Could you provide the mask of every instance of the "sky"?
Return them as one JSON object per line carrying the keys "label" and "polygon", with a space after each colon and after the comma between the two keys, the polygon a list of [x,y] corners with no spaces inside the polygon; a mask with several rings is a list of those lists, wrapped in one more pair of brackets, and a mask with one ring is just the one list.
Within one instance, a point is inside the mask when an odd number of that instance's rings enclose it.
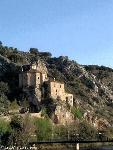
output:
{"label": "sky", "polygon": [[113,68],[113,0],[0,0],[0,41],[5,45],[18,48],[19,50],[28,51],[32,47],[37,48],[41,51],[47,51],[51,52],[53,56],[57,57],[61,55],[67,56],[71,59],[76,61],[81,64],[98,65],[104,65]]}

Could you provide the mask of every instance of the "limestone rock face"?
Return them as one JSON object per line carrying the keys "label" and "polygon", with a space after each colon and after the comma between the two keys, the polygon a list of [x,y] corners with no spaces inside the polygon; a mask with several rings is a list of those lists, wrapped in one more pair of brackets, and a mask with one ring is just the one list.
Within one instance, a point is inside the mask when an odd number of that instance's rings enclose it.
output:
{"label": "limestone rock face", "polygon": [[66,108],[64,105],[58,105],[56,108],[55,112],[55,116],[57,116],[58,122],[60,124],[64,125],[68,125],[74,122],[74,115],[67,109]]}
{"label": "limestone rock face", "polygon": [[46,73],[47,75],[48,71],[46,65],[44,64],[45,63],[40,60],[38,60],[38,61],[33,63],[32,65],[31,63],[31,69],[34,69],[42,73]]}
{"label": "limestone rock face", "polygon": [[99,130],[103,130],[107,128],[108,127],[110,127],[110,125],[108,121],[106,119],[95,116],[93,112],[88,111],[86,112],[85,112],[83,116],[86,121],[92,125],[97,129]]}

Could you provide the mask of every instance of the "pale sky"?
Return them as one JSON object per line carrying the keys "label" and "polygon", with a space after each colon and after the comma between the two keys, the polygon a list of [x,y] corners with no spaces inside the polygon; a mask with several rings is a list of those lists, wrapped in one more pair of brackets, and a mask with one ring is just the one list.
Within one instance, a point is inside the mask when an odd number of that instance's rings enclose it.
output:
{"label": "pale sky", "polygon": [[2,41],[4,45],[16,47],[20,50],[28,51],[30,47],[34,47],[39,49],[39,50],[51,52],[53,56],[67,55],[71,59],[75,60],[81,64],[93,64],[109,66],[113,68],[113,0],[0,0],[0,41]]}

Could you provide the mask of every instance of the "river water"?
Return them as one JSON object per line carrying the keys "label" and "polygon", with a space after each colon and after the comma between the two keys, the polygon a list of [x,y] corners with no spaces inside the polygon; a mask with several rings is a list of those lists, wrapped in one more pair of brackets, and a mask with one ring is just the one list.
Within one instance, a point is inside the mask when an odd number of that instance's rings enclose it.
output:
{"label": "river water", "polygon": [[109,148],[111,147],[107,147],[105,148],[101,148],[101,150],[113,150],[113,147]]}
{"label": "river water", "polygon": [[113,147],[109,146],[111,147],[106,147],[94,148],[89,148],[83,149],[83,148],[79,150],[113,150]]}
{"label": "river water", "polygon": [[[19,148],[21,147],[10,148],[12,147],[6,148],[0,148],[0,150],[7,150],[5,149],[10,150],[21,150],[19,149],[24,150],[76,150],[76,146],[74,145],[70,145],[56,146],[54,147],[53,145],[49,146],[50,145],[43,146],[38,146],[40,145],[36,146],[37,148],[36,149],[33,147],[28,148],[26,147],[27,148],[23,147]],[[96,148],[91,147],[93,148],[81,148],[80,146],[80,150],[113,150],[113,146],[102,146],[104,147]]]}
{"label": "river water", "polygon": [[[42,148],[38,148],[38,150],[76,150],[76,146],[71,146],[67,147],[69,146],[63,147],[59,147],[53,148],[52,146],[50,147]],[[93,148],[94,147],[90,148],[81,148],[80,146],[80,150],[113,150],[113,146],[103,146],[105,147]]]}
{"label": "river water", "polygon": [[[40,149],[40,148],[37,150],[76,150],[76,147],[74,146],[70,147],[64,147],[66,148],[62,147],[63,148],[59,147],[60,148],[56,147],[58,148],[54,148],[50,147],[52,148],[47,148],[47,147],[44,149]],[[113,150],[113,146],[105,146],[107,147],[94,148],[80,148],[80,150]]]}

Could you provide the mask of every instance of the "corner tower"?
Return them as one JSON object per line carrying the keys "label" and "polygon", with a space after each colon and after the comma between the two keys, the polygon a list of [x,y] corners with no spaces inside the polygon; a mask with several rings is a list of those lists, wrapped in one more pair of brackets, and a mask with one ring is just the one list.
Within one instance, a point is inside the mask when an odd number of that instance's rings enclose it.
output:
{"label": "corner tower", "polygon": [[19,75],[19,87],[24,89],[30,87],[35,88],[39,88],[43,83],[44,82],[48,80],[47,74],[48,74],[47,68],[46,67],[44,63],[39,60],[39,61],[36,62],[29,65],[23,65],[21,71]]}
{"label": "corner tower", "polygon": [[19,87],[23,89],[23,91],[29,92],[31,90],[33,91],[34,89],[35,94],[39,101],[41,101],[42,92],[41,89],[43,83],[48,80],[47,74],[48,74],[47,68],[46,67],[44,63],[39,60],[38,61],[29,65],[23,65],[21,71],[19,75]]}

